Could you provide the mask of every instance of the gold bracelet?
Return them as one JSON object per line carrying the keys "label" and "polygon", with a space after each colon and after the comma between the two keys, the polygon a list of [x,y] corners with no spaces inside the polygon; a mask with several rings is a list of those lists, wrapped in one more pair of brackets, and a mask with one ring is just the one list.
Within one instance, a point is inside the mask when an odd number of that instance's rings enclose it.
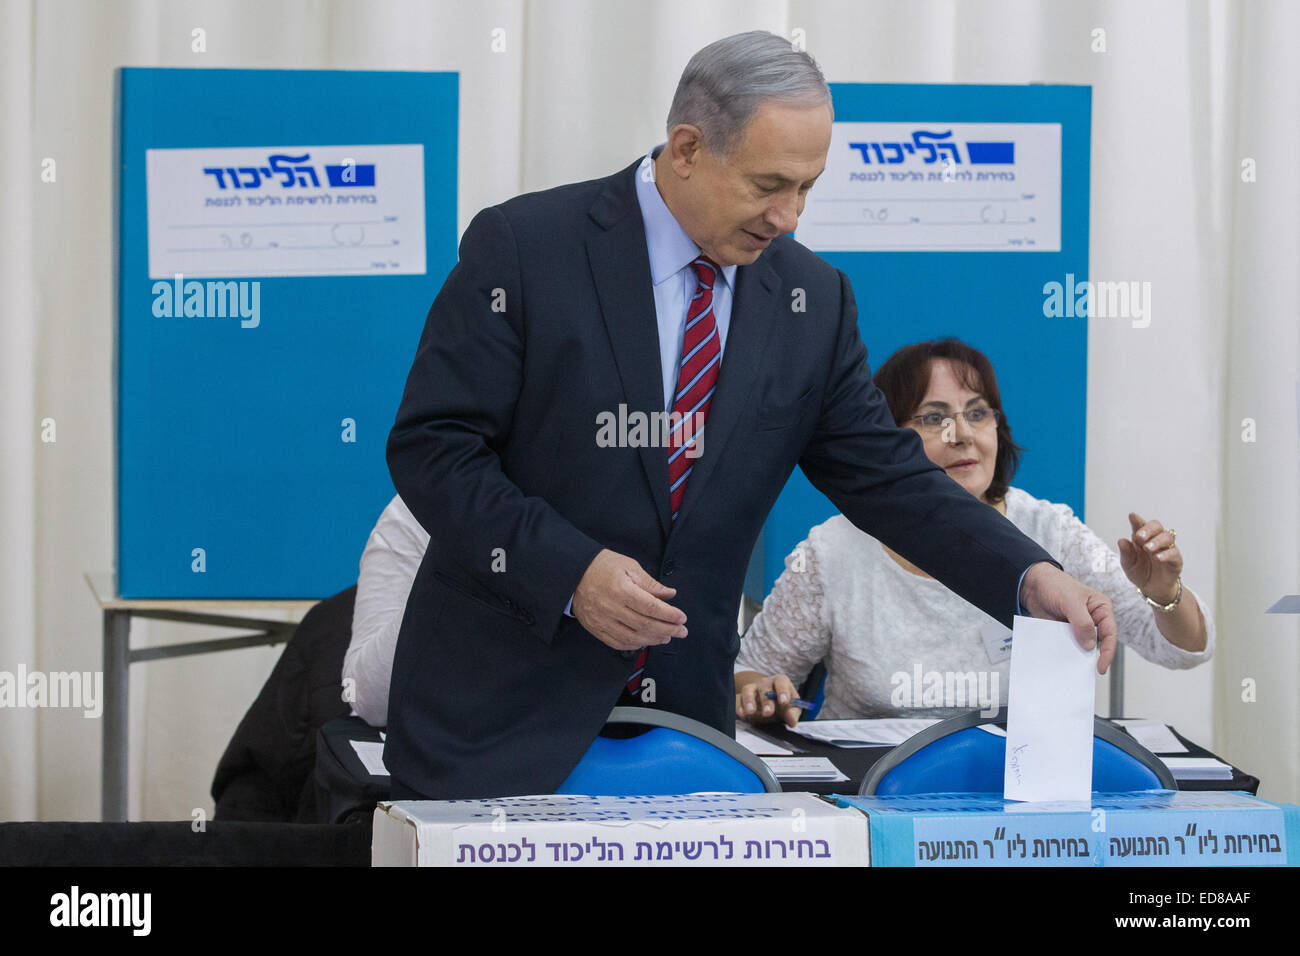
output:
{"label": "gold bracelet", "polygon": [[1162,604],[1146,595],[1139,587],[1137,591],[1149,605],[1157,610],[1165,612],[1173,611],[1179,605],[1183,591],[1181,580],[1181,575],[1177,580],[1177,590],[1174,598],[1169,604]]}

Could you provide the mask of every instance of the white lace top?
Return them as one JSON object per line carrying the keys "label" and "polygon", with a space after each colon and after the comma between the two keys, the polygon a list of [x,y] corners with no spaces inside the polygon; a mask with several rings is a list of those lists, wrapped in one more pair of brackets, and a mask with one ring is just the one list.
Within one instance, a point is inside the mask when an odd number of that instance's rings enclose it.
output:
{"label": "white lace top", "polygon": [[[743,639],[734,670],[788,675],[798,687],[818,661],[826,662],[826,698],[819,717],[834,718],[910,715],[944,716],[987,706],[986,699],[1005,706],[1010,660],[997,650],[1010,631],[933,579],[911,574],[890,557],[878,541],[839,515],[813,528],[796,549]],[[1157,629],[1154,613],[1120,569],[1119,556],[1074,515],[1070,507],[1038,499],[1015,487],[1006,494],[1007,518],[1060,562],[1067,574],[1107,595],[1113,603],[1119,640],[1153,663],[1170,668],[1191,668],[1212,657],[1216,636],[1210,607],[1196,594],[1207,627],[1207,647],[1196,654],[1172,645]],[[1184,600],[1193,594],[1184,581]],[[980,687],[986,696],[974,702]]]}

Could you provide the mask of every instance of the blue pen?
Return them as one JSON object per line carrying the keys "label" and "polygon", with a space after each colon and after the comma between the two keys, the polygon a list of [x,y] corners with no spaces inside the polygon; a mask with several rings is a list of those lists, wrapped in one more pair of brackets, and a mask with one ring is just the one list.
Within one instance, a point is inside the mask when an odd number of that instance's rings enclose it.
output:
{"label": "blue pen", "polygon": [[[811,702],[800,698],[793,698],[784,706],[794,706],[805,710],[810,709],[815,705]],[[769,691],[764,693],[769,700],[778,700],[778,693]]]}

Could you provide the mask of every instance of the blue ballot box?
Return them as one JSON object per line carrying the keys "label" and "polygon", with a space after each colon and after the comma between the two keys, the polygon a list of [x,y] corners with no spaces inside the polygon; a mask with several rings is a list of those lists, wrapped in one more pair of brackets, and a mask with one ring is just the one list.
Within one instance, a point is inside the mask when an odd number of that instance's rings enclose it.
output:
{"label": "blue ballot box", "polygon": [[871,866],[1296,866],[1300,838],[1300,806],[1271,802],[1237,791],[1203,792],[1153,790],[1124,793],[1094,793],[1090,802],[1026,803],[1005,800],[1000,794],[974,793],[838,797],[839,806],[858,808],[868,816]]}

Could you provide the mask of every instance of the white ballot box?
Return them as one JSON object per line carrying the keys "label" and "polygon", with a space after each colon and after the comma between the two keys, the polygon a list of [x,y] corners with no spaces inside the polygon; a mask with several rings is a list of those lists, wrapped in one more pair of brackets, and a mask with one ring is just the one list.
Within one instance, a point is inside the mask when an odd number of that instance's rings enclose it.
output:
{"label": "white ballot box", "polygon": [[863,866],[869,863],[867,818],[856,809],[834,806],[811,793],[793,792],[760,794],[705,794],[627,797],[564,795],[517,797],[482,800],[381,802],[375,810],[372,849],[373,866],[742,866]]}

